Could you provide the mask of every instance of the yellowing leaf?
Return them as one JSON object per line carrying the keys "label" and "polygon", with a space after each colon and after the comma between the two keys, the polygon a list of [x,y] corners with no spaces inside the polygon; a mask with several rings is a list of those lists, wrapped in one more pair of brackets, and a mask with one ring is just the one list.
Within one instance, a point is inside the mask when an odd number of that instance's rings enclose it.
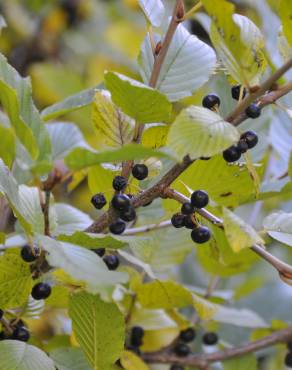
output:
{"label": "yellowing leaf", "polygon": [[283,27],[283,32],[290,46],[292,46],[292,10],[291,1],[289,0],[280,0],[279,12]]}
{"label": "yellowing leaf", "polygon": [[125,370],[149,370],[149,368],[142,360],[142,359],[132,352],[128,351],[124,351],[120,359],[122,365]]}

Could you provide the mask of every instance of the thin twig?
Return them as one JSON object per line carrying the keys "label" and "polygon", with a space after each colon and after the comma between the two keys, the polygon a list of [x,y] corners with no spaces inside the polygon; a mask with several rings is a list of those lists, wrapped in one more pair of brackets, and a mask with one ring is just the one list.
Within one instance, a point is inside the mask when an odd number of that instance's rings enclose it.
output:
{"label": "thin twig", "polygon": [[159,223],[153,224],[151,224],[134,228],[127,229],[124,233],[123,235],[134,235],[136,234],[148,232],[153,230],[165,228],[171,226],[171,222],[170,220],[166,220]]}
{"label": "thin twig", "polygon": [[50,202],[50,198],[51,194],[50,191],[45,191],[45,202],[43,207],[44,223],[44,235],[50,236],[50,225],[49,214]]}

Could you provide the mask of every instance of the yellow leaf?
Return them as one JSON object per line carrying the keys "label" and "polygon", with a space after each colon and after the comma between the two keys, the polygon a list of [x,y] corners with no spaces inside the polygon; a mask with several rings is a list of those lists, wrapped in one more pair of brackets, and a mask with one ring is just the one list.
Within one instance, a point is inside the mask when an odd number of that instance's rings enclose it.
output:
{"label": "yellow leaf", "polygon": [[124,351],[120,359],[122,365],[125,370],[149,370],[149,367],[136,355],[132,352],[128,351]]}

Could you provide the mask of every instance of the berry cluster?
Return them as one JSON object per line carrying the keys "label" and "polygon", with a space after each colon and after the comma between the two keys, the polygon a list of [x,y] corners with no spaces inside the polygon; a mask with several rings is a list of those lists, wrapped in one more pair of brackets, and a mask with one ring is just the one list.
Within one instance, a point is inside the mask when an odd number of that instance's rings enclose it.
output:
{"label": "berry cluster", "polygon": [[287,345],[288,349],[288,353],[286,354],[285,359],[284,361],[286,366],[290,368],[292,368],[292,342],[288,342]]}
{"label": "berry cluster", "polygon": [[[30,333],[28,329],[25,326],[24,322],[21,320],[11,320],[9,323],[10,328],[12,329],[12,333],[8,333],[5,331],[1,331],[0,334],[0,340],[6,340],[8,339],[13,340],[17,340],[21,341],[26,342],[28,341],[30,337]],[[4,313],[0,308],[0,318],[1,320],[4,314]]]}
{"label": "berry cluster", "polygon": [[180,228],[185,227],[192,230],[191,235],[192,240],[197,243],[201,244],[206,242],[210,239],[211,235],[209,228],[205,226],[199,225],[194,215],[196,209],[200,209],[208,205],[209,199],[208,195],[205,191],[201,190],[196,190],[198,191],[193,192],[191,196],[190,202],[186,202],[182,205],[180,213],[177,213],[172,216],[171,221],[172,225],[176,228]]}
{"label": "berry cluster", "polygon": [[103,256],[103,260],[107,266],[109,270],[116,270],[118,267],[120,263],[118,256],[114,255],[106,255],[105,257],[105,252],[106,252],[105,248],[100,248],[96,249],[92,249],[92,251],[96,253],[98,256],[102,258]]}
{"label": "berry cluster", "polygon": [[242,154],[256,146],[258,142],[258,138],[257,134],[253,131],[245,131],[241,136],[239,141],[236,145],[232,145],[232,146],[223,151],[223,157],[226,161],[230,163],[239,160]]}

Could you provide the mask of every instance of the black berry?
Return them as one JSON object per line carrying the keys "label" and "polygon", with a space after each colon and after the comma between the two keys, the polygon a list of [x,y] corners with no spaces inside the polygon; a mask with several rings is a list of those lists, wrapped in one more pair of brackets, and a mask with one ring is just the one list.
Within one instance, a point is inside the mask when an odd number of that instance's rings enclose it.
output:
{"label": "black berry", "polygon": [[261,109],[260,108],[257,104],[253,103],[245,110],[246,115],[250,118],[252,118],[254,119],[259,117],[261,113]]}
{"label": "black berry", "polygon": [[197,243],[200,244],[207,242],[210,239],[211,235],[210,231],[207,227],[203,226],[198,226],[198,227],[192,230],[191,235],[192,240]]}
{"label": "black berry", "polygon": [[118,257],[115,255],[108,255],[104,257],[103,260],[107,266],[109,270],[116,270],[118,267],[120,262]]}
{"label": "black berry", "polygon": [[288,350],[292,352],[292,341],[288,341],[290,342],[287,342],[287,348],[290,349]]}
{"label": "black berry", "polygon": [[188,215],[193,213],[194,212],[194,208],[190,202],[187,202],[183,204],[181,208],[181,213],[185,215]]}
{"label": "black berry", "polygon": [[133,177],[134,177],[139,180],[144,180],[148,175],[148,167],[144,164],[137,164],[133,166],[132,173]]}
{"label": "black berry", "polygon": [[191,203],[193,207],[198,208],[202,208],[206,206],[209,202],[209,198],[208,193],[202,190],[198,190],[194,192],[193,192],[191,196]]}
{"label": "black berry", "polygon": [[123,211],[121,211],[120,216],[120,218],[124,221],[129,222],[135,220],[136,216],[136,212],[134,208],[135,207],[130,206],[127,210]]}
{"label": "black berry", "polygon": [[21,255],[22,259],[26,262],[32,262],[36,260],[39,254],[39,249],[35,247],[32,247],[28,245],[26,245],[21,248]]}
{"label": "black berry", "polygon": [[179,343],[175,346],[174,351],[178,357],[185,357],[189,355],[191,351],[189,346],[187,344],[181,343]]}
{"label": "black berry", "polygon": [[240,139],[237,145],[238,150],[243,154],[243,153],[247,152],[248,148],[249,149],[248,145],[245,140],[241,139]]}
{"label": "black berry", "polygon": [[138,347],[142,345],[143,341],[142,340],[144,335],[144,331],[142,327],[138,326],[134,326],[131,331],[131,335],[130,339],[131,345],[136,346]]}
{"label": "black berry", "polygon": [[130,206],[131,205],[130,200],[128,196],[124,194],[116,194],[112,199],[111,203],[114,209],[118,210],[119,211],[126,211]]}
{"label": "black berry", "polygon": [[12,340],[13,339],[21,341],[26,342],[28,341],[30,337],[30,333],[29,333],[28,329],[23,326],[21,327],[16,327],[13,332],[12,336]]}
{"label": "black berry", "polygon": [[172,215],[171,221],[172,225],[176,228],[180,228],[184,227],[184,222],[185,216],[179,213]]}
{"label": "black berry", "polygon": [[[240,94],[241,85],[234,85],[233,87],[232,85],[231,92],[232,98],[236,100],[239,100]],[[243,88],[242,97],[243,98],[245,97],[247,92],[246,88]]]}
{"label": "black berry", "polygon": [[184,367],[180,365],[175,365],[175,364],[171,366],[170,369],[171,370],[184,370]]}
{"label": "black berry", "polygon": [[288,352],[285,357],[285,365],[288,367],[292,367],[292,353],[290,352]]}
{"label": "black berry", "polygon": [[188,328],[185,330],[181,331],[180,336],[180,338],[183,342],[188,343],[194,340],[195,338],[196,333],[194,329],[192,328]]}
{"label": "black berry", "polygon": [[31,294],[34,299],[37,300],[45,299],[49,297],[51,293],[51,286],[46,283],[37,283],[32,289],[32,290]]}
{"label": "black berry", "polygon": [[250,149],[256,146],[258,142],[258,138],[257,134],[253,131],[247,131],[241,135],[240,141],[244,141],[249,149]]}
{"label": "black berry", "polygon": [[197,225],[193,220],[192,215],[186,215],[184,219],[184,226],[188,229],[194,229]]}
{"label": "black berry", "polygon": [[125,222],[121,221],[122,220],[117,220],[117,221],[109,225],[109,229],[112,234],[116,234],[117,235],[121,234],[125,231],[126,227],[126,226]]}
{"label": "black berry", "polygon": [[208,95],[207,95],[203,98],[202,103],[203,107],[210,109],[212,109],[215,105],[220,106],[220,98],[215,94],[210,94]]}
{"label": "black berry", "polygon": [[105,196],[101,193],[97,193],[91,198],[91,202],[96,209],[102,209],[106,204],[106,200]]}
{"label": "black berry", "polygon": [[223,151],[223,158],[226,160],[224,161],[230,162],[228,163],[234,162],[239,160],[241,156],[241,152],[239,148],[235,145],[233,145],[227,149]]}
{"label": "black berry", "polygon": [[105,253],[105,248],[99,248],[95,249],[92,249],[92,251],[96,253],[99,257],[103,257]]}
{"label": "black berry", "polygon": [[215,345],[218,341],[218,335],[216,333],[212,332],[208,332],[203,335],[202,340],[205,345]]}
{"label": "black berry", "polygon": [[113,185],[114,190],[119,191],[121,191],[125,189],[127,185],[127,180],[122,176],[116,176],[113,180],[112,187]]}

